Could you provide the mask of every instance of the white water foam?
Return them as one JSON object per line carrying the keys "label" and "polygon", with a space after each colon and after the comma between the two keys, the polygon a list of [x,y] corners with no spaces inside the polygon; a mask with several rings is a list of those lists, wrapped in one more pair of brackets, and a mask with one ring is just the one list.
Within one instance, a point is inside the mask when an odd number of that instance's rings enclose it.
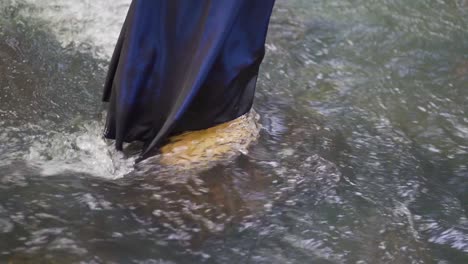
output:
{"label": "white water foam", "polygon": [[71,171],[93,175],[109,179],[115,179],[120,178],[131,172],[135,163],[135,157],[126,157],[120,152],[115,150],[114,146],[105,140],[102,136],[103,127],[101,122],[91,121],[81,125],[79,131],[71,133],[58,132],[54,132],[49,136],[35,139],[30,148],[29,153],[23,158],[36,167],[41,168],[41,175],[46,176],[56,175],[67,171]]}
{"label": "white water foam", "polygon": [[68,0],[16,0],[16,2],[24,2],[33,7],[29,9],[23,9],[26,15],[36,17],[44,21],[64,47],[74,43],[77,46],[84,45],[90,47],[98,57],[106,59],[111,56],[131,1],[132,0],[76,0],[72,1]]}

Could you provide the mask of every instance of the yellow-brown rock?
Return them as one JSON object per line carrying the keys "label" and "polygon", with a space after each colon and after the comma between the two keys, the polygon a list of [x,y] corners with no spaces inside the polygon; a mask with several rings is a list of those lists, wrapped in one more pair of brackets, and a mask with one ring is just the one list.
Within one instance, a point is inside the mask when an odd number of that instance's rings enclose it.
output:
{"label": "yellow-brown rock", "polygon": [[259,134],[258,115],[253,111],[232,121],[225,123],[203,130],[186,132],[182,134],[174,136],[169,139],[169,143],[162,147],[159,154],[143,162],[143,164],[158,162],[164,170],[195,170],[208,168],[217,163],[231,159],[241,153],[245,153],[249,145],[257,139]]}

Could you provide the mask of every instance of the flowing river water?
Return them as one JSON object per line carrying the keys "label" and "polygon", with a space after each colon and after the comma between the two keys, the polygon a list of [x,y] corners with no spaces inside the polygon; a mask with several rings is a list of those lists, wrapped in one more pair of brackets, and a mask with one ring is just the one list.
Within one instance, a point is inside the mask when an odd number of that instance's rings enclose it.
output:
{"label": "flowing river water", "polygon": [[133,158],[115,152],[110,144],[101,138],[103,108],[100,98],[108,61],[130,0],[1,0],[0,5],[0,263],[360,263],[468,263],[468,67],[468,0],[278,0],[270,26],[266,56],[259,82],[255,106],[262,128],[258,142],[236,159],[204,171],[173,171],[145,170],[144,174],[133,170]]}

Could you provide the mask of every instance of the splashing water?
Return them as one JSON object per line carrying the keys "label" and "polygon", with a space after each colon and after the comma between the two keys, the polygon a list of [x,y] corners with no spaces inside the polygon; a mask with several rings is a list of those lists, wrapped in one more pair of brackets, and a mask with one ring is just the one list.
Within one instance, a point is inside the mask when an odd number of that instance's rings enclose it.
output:
{"label": "splashing water", "polygon": [[60,174],[68,170],[103,177],[109,179],[119,179],[132,171],[136,157],[125,157],[123,153],[116,151],[113,145],[102,137],[102,133],[103,123],[95,121],[83,124],[78,132],[68,133],[53,132],[44,137],[35,138],[29,152],[24,158],[33,165],[41,168],[41,175],[48,176]]}
{"label": "splashing water", "polygon": [[[41,175],[48,176],[55,175],[68,171],[89,174],[110,179],[120,178],[129,173],[133,168],[135,157],[126,157],[121,153],[114,150],[110,143],[102,138],[103,121],[93,119],[79,124],[71,122],[66,125],[74,127],[74,131],[66,130],[59,127],[55,128],[52,121],[46,120],[40,124],[29,123],[21,126],[4,124],[4,132],[0,134],[11,147],[6,149],[11,157],[23,159],[33,166],[41,169]],[[110,1],[78,1],[74,3],[60,0],[50,1],[41,1],[25,0],[23,1],[8,1],[2,5],[21,11],[14,15],[19,18],[26,17],[31,17],[38,23],[44,24],[51,28],[53,33],[58,39],[62,48],[66,50],[71,46],[75,46],[81,52],[91,52],[94,57],[106,59],[111,55],[130,1],[120,1],[120,5]],[[22,154],[24,148],[15,151],[14,145],[21,141],[23,146],[30,146],[26,154]],[[86,92],[86,96],[94,99],[99,87],[94,87],[92,92]],[[58,104],[69,104],[69,102],[54,103],[53,97],[45,97],[55,107],[63,107]],[[3,113],[16,116],[29,114],[18,113],[15,110]],[[77,113],[69,112],[74,120],[78,119]],[[20,139],[18,133],[28,134]],[[12,38],[12,43],[19,43],[18,40]],[[54,116],[59,118],[63,113],[58,113]],[[80,118],[82,119],[89,118],[89,114]],[[100,105],[99,101],[95,101],[94,105]],[[11,97],[19,96],[12,93]],[[27,131],[34,131],[32,135]]]}

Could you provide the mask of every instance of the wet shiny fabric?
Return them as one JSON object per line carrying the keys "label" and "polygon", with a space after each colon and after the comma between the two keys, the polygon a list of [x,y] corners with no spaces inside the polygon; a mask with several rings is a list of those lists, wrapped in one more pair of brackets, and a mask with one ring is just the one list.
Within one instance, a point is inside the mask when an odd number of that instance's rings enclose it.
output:
{"label": "wet shiny fabric", "polygon": [[271,12],[274,4],[273,0],[133,0],[111,61],[104,91],[103,100],[109,102],[105,132],[105,137],[115,140],[116,148],[121,150],[124,142],[143,141],[145,145],[142,158],[152,155],[168,136],[185,131],[202,129],[235,119],[249,111],[252,105],[259,68],[265,53],[264,45]]}

